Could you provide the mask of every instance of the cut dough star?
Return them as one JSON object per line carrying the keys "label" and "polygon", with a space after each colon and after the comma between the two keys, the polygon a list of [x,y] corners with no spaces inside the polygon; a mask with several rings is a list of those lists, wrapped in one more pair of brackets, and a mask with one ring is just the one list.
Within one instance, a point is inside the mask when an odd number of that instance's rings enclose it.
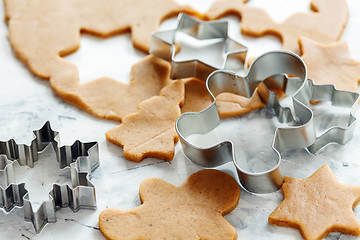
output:
{"label": "cut dough star", "polygon": [[270,224],[295,228],[299,229],[303,237],[308,240],[312,240],[321,239],[331,232],[340,232],[353,235],[360,235],[360,224],[352,209],[356,206],[360,199],[360,187],[346,185],[338,182],[332,172],[328,165],[324,165],[311,176],[306,179],[298,179],[286,177],[282,189],[284,200],[270,216],[268,220]]}
{"label": "cut dough star", "polygon": [[313,79],[316,84],[334,84],[337,89],[358,92],[358,84],[360,80],[360,62],[352,59],[347,43],[343,41],[325,45],[316,42],[307,38],[302,37],[300,40],[300,44],[302,53],[302,57],[306,64],[308,69],[309,78]]}

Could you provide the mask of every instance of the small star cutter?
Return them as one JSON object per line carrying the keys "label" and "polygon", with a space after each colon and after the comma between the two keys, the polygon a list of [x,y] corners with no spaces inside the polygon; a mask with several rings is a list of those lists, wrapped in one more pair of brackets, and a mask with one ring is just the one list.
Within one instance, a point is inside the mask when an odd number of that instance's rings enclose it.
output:
{"label": "small star cutter", "polygon": [[[30,145],[21,144],[17,144],[13,138],[7,141],[0,141],[0,206],[5,212],[9,212],[15,207],[23,207],[25,220],[33,223],[36,234],[40,233],[46,224],[56,222],[56,216],[55,212],[58,207],[69,207],[75,212],[83,208],[92,209],[96,209],[96,199],[95,188],[90,179],[92,171],[96,169],[99,165],[98,142],[88,142],[84,143],[77,140],[70,146],[66,145],[59,147],[59,134],[51,129],[50,122],[46,122],[41,129],[33,131],[34,137]],[[34,212],[25,183],[15,183],[14,161],[17,161],[22,166],[26,165],[33,169],[34,163],[39,159],[38,153],[44,150],[49,145],[54,148],[55,154],[53,157],[57,159],[60,169],[66,168],[70,168],[72,186],[54,183],[49,195],[49,200],[43,201],[38,210]]]}
{"label": "small star cutter", "polygon": [[[244,65],[248,49],[243,45],[234,40],[228,36],[228,22],[225,20],[203,21],[183,13],[178,14],[178,24],[176,29],[172,30],[153,32],[149,53],[170,62],[172,67],[171,70],[171,78],[175,79],[191,77],[195,77],[201,80],[205,81],[209,74],[216,70],[223,69],[231,70],[236,67]],[[195,55],[192,59],[181,61],[174,60],[178,49],[176,43],[176,34],[180,32],[184,33],[198,40],[218,40],[223,43],[222,56],[218,56],[223,58],[222,66],[218,68],[205,62],[198,60]]]}
{"label": "small star cutter", "polygon": [[[253,62],[245,76],[241,76],[229,71],[219,70],[210,74],[206,82],[207,90],[213,98],[213,103],[201,112],[195,113],[184,113],[177,119],[175,127],[180,138],[184,154],[193,162],[204,167],[217,167],[228,162],[233,162],[236,168],[241,185],[247,191],[253,193],[269,193],[278,190],[281,186],[284,179],[280,172],[281,154],[285,149],[307,148],[310,153],[315,153],[330,143],[344,144],[352,138],[356,120],[354,115],[358,104],[359,94],[354,92],[336,90],[333,85],[315,85],[311,79],[307,79],[307,68],[302,59],[294,53],[287,51],[271,51],[260,56]],[[234,148],[236,147],[230,140],[221,142],[210,147],[202,148],[190,141],[188,137],[194,134],[205,134],[216,128],[220,123],[220,118],[217,109],[215,96],[222,92],[229,92],[250,98],[256,89],[268,108],[273,108],[279,123],[286,123],[286,127],[278,127],[275,131],[272,144],[272,148],[277,157],[275,166],[264,172],[249,172],[240,167],[236,158]],[[322,135],[317,135],[313,112],[310,107],[311,101],[331,101],[333,106],[346,107],[350,109],[349,119],[343,124],[329,128]],[[280,104],[276,92],[269,89],[283,91],[288,95],[292,95],[292,107],[284,107]],[[298,77],[288,78],[286,74]]]}

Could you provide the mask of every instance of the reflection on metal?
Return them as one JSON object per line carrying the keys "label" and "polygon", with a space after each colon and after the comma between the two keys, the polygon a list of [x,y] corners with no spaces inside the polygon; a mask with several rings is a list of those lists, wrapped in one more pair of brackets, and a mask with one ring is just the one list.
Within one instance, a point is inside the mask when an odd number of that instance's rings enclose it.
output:
{"label": "reflection on metal", "polygon": [[[7,212],[11,211],[16,206],[23,207],[24,211],[25,220],[33,223],[36,233],[39,233],[48,222],[56,222],[55,207],[70,207],[74,212],[82,208],[96,209],[96,202],[95,187],[90,181],[90,173],[99,166],[98,144],[95,142],[83,143],[77,140],[72,146],[63,146],[59,147],[59,137],[58,132],[52,130],[49,122],[46,122],[42,128],[33,132],[35,136],[30,145],[18,144],[13,139],[4,142],[0,142],[0,207]],[[38,210],[34,212],[32,203],[30,199],[24,183],[16,183],[13,163],[16,161],[22,166],[34,167],[34,162],[38,160],[38,153],[44,150],[48,145],[52,146],[55,154],[52,158],[57,159],[60,169],[69,168],[71,173],[72,186],[54,183],[52,189],[49,193],[49,200],[43,201]]]}
{"label": "reflection on metal", "polygon": [[[279,169],[281,161],[281,152],[286,149],[306,148],[313,154],[329,143],[335,142],[343,145],[352,137],[356,120],[353,114],[356,110],[359,97],[358,93],[336,90],[333,85],[315,85],[312,80],[307,79],[307,69],[302,59],[294,53],[286,51],[273,51],[263,54],[252,63],[246,76],[240,76],[228,71],[218,70],[209,75],[206,82],[208,90],[213,98],[213,103],[206,109],[198,113],[186,113],[181,115],[176,122],[176,129],[180,137],[185,155],[193,162],[205,167],[216,167],[225,163],[233,161],[236,167],[241,185],[249,192],[258,193],[266,193],[275,191],[281,187],[283,181],[283,177]],[[217,110],[215,96],[222,92],[229,92],[250,98],[256,88],[263,101],[267,103],[267,107],[273,108],[279,122],[288,125],[276,129],[272,144],[272,148],[277,157],[277,164],[267,171],[259,172],[249,172],[241,168],[238,163],[241,159],[236,159],[234,148],[239,147],[234,145],[231,141],[224,141],[207,148],[202,148],[189,141],[188,137],[194,134],[205,134],[216,128],[221,123]],[[310,102],[331,101],[334,106],[346,107],[350,109],[350,116],[346,123],[332,127],[319,136],[316,135],[313,113],[309,107]],[[277,97],[276,91],[283,91],[287,94],[292,96],[292,109],[281,106]],[[297,76],[290,79],[286,74]]]}
{"label": "reflection on metal", "polygon": [[[175,30],[161,31],[153,33],[152,40],[149,53],[154,55],[170,62],[172,66],[171,73],[171,78],[176,79],[190,77],[195,77],[205,81],[209,74],[216,70],[222,69],[233,70],[233,67],[243,66],[244,64],[247,52],[247,48],[241,44],[235,41],[228,36],[228,22],[224,20],[206,21],[202,21],[181,12],[178,17],[178,25]],[[175,40],[177,32],[181,32],[199,40],[217,40],[223,43],[222,55],[217,57],[224,59],[222,66],[218,68],[209,64],[199,60],[197,56],[193,56],[191,60],[181,61],[176,61],[175,58],[179,45],[177,45]]]}

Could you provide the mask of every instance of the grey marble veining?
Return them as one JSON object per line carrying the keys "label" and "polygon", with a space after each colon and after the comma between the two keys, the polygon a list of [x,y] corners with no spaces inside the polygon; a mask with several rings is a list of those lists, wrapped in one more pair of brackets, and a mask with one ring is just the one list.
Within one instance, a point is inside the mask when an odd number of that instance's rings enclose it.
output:
{"label": "grey marble veining", "polygon": [[[138,194],[138,187],[143,180],[150,177],[157,177],[177,186],[181,185],[189,175],[201,169],[185,158],[179,144],[176,147],[176,155],[174,161],[166,162],[154,159],[147,159],[139,163],[130,162],[125,160],[121,148],[111,143],[107,142],[104,135],[106,131],[118,125],[117,122],[98,119],[62,101],[51,89],[47,80],[40,79],[31,74],[25,65],[14,56],[7,38],[8,29],[4,22],[0,20],[0,140],[15,138],[18,143],[29,143],[32,139],[32,130],[40,128],[46,121],[50,121],[53,129],[60,132],[61,144],[71,144],[78,139],[82,141],[98,141],[100,153],[100,167],[93,172],[92,181],[96,187],[97,201],[97,210],[90,210],[82,209],[76,213],[72,212],[68,207],[57,210],[57,222],[53,224],[48,224],[39,235],[34,234],[31,223],[24,221],[22,209],[18,207],[8,214],[0,210],[0,239],[103,239],[98,227],[98,215],[104,209],[110,207],[126,210],[140,205]],[[284,175],[299,178],[305,178],[309,176],[325,163],[329,165],[338,179],[344,183],[360,186],[360,161],[359,157],[360,149],[360,124],[357,124],[353,139],[347,144],[343,146],[333,144],[328,146],[315,155],[309,154],[305,149],[289,150],[283,153],[281,170]],[[268,224],[267,219],[270,214],[283,199],[280,191],[271,194],[257,195],[251,194],[242,190],[239,204],[235,210],[225,217],[237,230],[239,239],[301,239],[299,232],[293,229],[273,226]],[[356,0],[348,0],[350,12],[350,19],[342,39],[348,41],[354,58],[360,60],[360,47],[358,43],[360,39],[360,15],[356,14],[360,7],[360,3]],[[326,239],[333,239],[350,240],[359,238],[332,232]],[[255,127],[261,132],[268,130],[268,124],[257,124],[251,125],[251,121],[247,121],[249,127]],[[219,168],[236,177],[234,167],[229,163]],[[1,2],[0,7],[0,19],[4,19],[4,10]],[[354,209],[356,215],[360,220],[360,206]],[[241,117],[245,120],[249,120],[254,115],[248,115]],[[67,178],[66,174],[60,174],[61,178]],[[206,3],[199,1],[200,8]],[[360,119],[360,110],[356,115]]]}

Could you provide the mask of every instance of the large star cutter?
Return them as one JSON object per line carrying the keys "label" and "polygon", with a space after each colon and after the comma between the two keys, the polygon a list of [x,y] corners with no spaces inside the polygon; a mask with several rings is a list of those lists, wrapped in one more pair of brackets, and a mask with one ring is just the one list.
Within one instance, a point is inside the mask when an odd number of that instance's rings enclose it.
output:
{"label": "large star cutter", "polygon": [[[333,142],[343,144],[350,140],[353,134],[356,120],[354,116],[359,101],[359,93],[336,90],[333,85],[315,85],[312,80],[308,79],[306,66],[302,59],[294,53],[286,51],[272,51],[264,54],[256,59],[250,67],[247,76],[240,76],[228,71],[216,71],[209,75],[206,84],[209,92],[213,98],[213,102],[209,107],[198,113],[184,113],[176,120],[176,129],[180,137],[184,153],[192,162],[205,167],[216,167],[232,161],[236,167],[240,183],[245,190],[255,193],[266,193],[275,191],[280,188],[283,182],[283,177],[280,172],[281,152],[286,149],[307,148],[311,153],[315,153],[326,145]],[[221,123],[217,110],[215,96],[222,92],[229,92],[250,98],[256,88],[262,99],[267,103],[267,107],[273,108],[280,123],[288,123],[286,127],[277,128],[273,139],[272,148],[278,157],[276,165],[265,172],[247,172],[236,163],[242,159],[236,159],[234,150],[236,146],[230,141],[224,141],[207,148],[202,148],[186,139],[192,134],[206,134],[215,128]],[[330,101],[335,106],[346,107],[350,109],[349,117],[344,124],[327,129],[323,134],[317,135],[312,111],[309,106],[311,101]],[[277,94],[269,89],[284,91],[288,95],[292,95],[292,108],[282,107],[278,101]],[[288,79],[286,73],[297,77]]]}
{"label": "large star cutter", "polygon": [[[77,141],[72,145],[59,147],[59,137],[58,132],[52,130],[49,121],[41,129],[33,131],[35,136],[30,145],[18,144],[12,139],[5,142],[0,142],[0,206],[7,212],[11,211],[15,206],[23,207],[25,220],[32,222],[36,233],[39,233],[48,222],[52,223],[56,222],[55,207],[69,207],[75,212],[82,208],[96,209],[96,202],[95,187],[90,181],[90,173],[99,166],[98,146],[97,142],[92,142],[84,143]],[[72,186],[55,184],[49,194],[49,200],[44,201],[36,212],[33,211],[32,203],[29,198],[25,183],[16,184],[13,166],[15,160],[22,166],[26,165],[30,167],[34,167],[34,162],[38,160],[38,153],[44,150],[50,144],[55,151],[57,160],[61,169],[68,167],[70,168]]]}
{"label": "large star cutter", "polygon": [[[243,45],[235,41],[228,36],[228,23],[226,20],[202,21],[181,12],[178,16],[178,24],[176,29],[172,30],[155,32],[152,36],[152,40],[149,53],[154,55],[170,62],[172,66],[171,71],[171,78],[176,79],[190,77],[195,77],[205,81],[209,74],[216,70],[223,69],[231,69],[235,66],[243,66],[248,49]],[[182,32],[198,40],[219,40],[223,42],[223,56],[218,56],[223,58],[222,66],[218,68],[196,58],[196,56],[186,61],[179,61],[175,60],[175,57],[177,50],[175,43],[177,32]]]}

